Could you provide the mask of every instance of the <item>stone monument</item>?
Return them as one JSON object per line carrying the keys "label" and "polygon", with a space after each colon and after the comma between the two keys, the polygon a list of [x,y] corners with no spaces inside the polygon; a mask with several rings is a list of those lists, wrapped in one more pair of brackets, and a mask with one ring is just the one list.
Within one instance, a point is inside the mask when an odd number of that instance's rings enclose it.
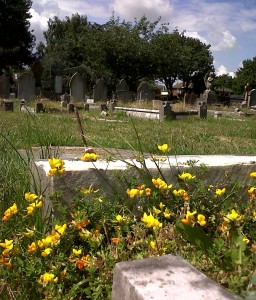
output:
{"label": "stone monument", "polygon": [[205,102],[207,104],[211,104],[218,103],[219,101],[219,96],[216,94],[215,89],[215,81],[214,77],[213,72],[210,72],[206,74],[204,78],[204,82],[206,87],[206,89],[203,94],[202,97],[201,102]]}

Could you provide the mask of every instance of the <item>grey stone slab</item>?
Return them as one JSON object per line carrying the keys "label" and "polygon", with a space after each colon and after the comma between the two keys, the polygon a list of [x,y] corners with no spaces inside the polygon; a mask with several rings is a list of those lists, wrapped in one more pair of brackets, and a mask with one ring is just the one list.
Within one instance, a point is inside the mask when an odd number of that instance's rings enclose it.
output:
{"label": "grey stone slab", "polygon": [[105,101],[107,101],[107,87],[103,79],[99,79],[96,83],[93,88],[93,96],[94,102]]}
{"label": "grey stone slab", "polygon": [[112,293],[112,300],[189,300],[228,300],[236,299],[235,295],[232,294],[202,273],[180,257],[172,255],[166,255],[159,257],[117,263],[114,270]]}
{"label": "grey stone slab", "polygon": [[1,77],[0,75],[0,98],[7,99],[9,99],[11,85],[8,78],[4,73]]}
{"label": "grey stone slab", "polygon": [[71,101],[85,101],[86,90],[85,87],[85,83],[80,74],[78,73],[76,73],[71,77],[69,85],[70,89],[70,93]]}
{"label": "grey stone slab", "polygon": [[36,92],[35,91],[35,79],[32,73],[23,73],[18,79],[18,98],[20,99],[24,99],[27,101],[31,101],[35,99]]}

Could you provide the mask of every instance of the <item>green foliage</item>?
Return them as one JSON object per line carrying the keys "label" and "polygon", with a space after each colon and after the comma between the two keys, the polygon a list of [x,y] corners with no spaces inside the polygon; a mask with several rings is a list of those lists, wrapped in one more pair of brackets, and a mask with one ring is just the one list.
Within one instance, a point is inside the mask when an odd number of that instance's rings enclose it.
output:
{"label": "green foliage", "polygon": [[0,37],[1,35],[0,44],[0,73],[2,69],[8,70],[11,67],[17,68],[21,68],[25,65],[31,64],[32,60],[32,51],[34,44],[34,37],[29,30],[30,25],[29,20],[31,16],[29,12],[30,7],[31,9],[32,1],[26,0],[17,0],[9,1],[1,0],[0,3]]}

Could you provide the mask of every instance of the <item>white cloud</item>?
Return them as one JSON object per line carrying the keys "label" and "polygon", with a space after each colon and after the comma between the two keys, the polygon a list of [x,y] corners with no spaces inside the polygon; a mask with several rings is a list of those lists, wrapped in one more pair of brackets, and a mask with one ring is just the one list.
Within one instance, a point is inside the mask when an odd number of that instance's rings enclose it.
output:
{"label": "white cloud", "polygon": [[216,73],[217,77],[218,76],[226,74],[230,75],[232,77],[236,76],[235,75],[235,73],[233,72],[229,72],[225,66],[223,65],[222,65],[218,67]]}
{"label": "white cloud", "polygon": [[213,34],[212,42],[213,40],[212,48],[210,48],[214,51],[220,51],[233,48],[237,45],[235,36],[234,36],[228,31],[224,31],[222,32],[220,31]]}
{"label": "white cloud", "polygon": [[160,16],[162,21],[166,21],[170,18],[173,11],[173,7],[168,0],[125,0],[121,1],[119,0],[115,0],[111,3],[110,7],[115,14],[123,18],[127,21],[133,21],[134,18],[138,18],[138,19],[144,15],[151,21],[157,20]]}

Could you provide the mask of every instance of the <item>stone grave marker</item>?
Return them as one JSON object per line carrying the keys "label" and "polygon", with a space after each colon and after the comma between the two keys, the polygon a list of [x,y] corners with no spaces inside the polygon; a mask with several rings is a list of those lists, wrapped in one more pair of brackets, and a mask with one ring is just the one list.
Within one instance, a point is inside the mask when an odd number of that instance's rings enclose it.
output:
{"label": "stone grave marker", "polygon": [[207,117],[207,104],[205,102],[201,102],[199,105],[198,116],[202,119],[206,119]]}
{"label": "stone grave marker", "polygon": [[35,79],[32,73],[23,73],[18,79],[18,98],[20,99],[24,99],[27,101],[31,101],[35,99],[35,94],[36,96],[35,89]]}
{"label": "stone grave marker", "polygon": [[85,83],[80,74],[78,73],[76,73],[71,77],[69,85],[70,89],[70,93],[71,101],[85,101],[85,93],[86,95],[85,87]]}
{"label": "stone grave marker", "polygon": [[37,104],[36,102],[35,109],[35,113],[37,113],[44,112],[44,108],[43,103],[39,102]]}
{"label": "stone grave marker", "polygon": [[107,87],[103,79],[99,79],[96,83],[93,88],[93,96],[94,102],[103,101],[107,101]]}
{"label": "stone grave marker", "polygon": [[250,106],[256,106],[256,89],[252,89],[250,92],[249,99]]}
{"label": "stone grave marker", "polygon": [[150,100],[150,101],[154,99],[155,98],[155,94],[150,88],[147,82],[141,82],[137,89],[137,100]]}
{"label": "stone grave marker", "polygon": [[133,99],[132,94],[129,90],[129,88],[128,84],[127,84],[125,79],[122,79],[118,85],[117,84],[116,91],[117,99],[122,101],[123,102],[127,102]]}
{"label": "stone grave marker", "polygon": [[159,120],[165,120],[176,119],[175,113],[172,111],[172,107],[170,106],[170,102],[165,102],[167,103],[163,103],[159,108]]}
{"label": "stone grave marker", "polygon": [[11,85],[8,78],[4,73],[1,77],[0,75],[0,98],[9,99]]}
{"label": "stone grave marker", "polygon": [[54,85],[55,93],[58,94],[62,94],[63,90],[63,80],[62,76],[55,76],[54,81]]}

